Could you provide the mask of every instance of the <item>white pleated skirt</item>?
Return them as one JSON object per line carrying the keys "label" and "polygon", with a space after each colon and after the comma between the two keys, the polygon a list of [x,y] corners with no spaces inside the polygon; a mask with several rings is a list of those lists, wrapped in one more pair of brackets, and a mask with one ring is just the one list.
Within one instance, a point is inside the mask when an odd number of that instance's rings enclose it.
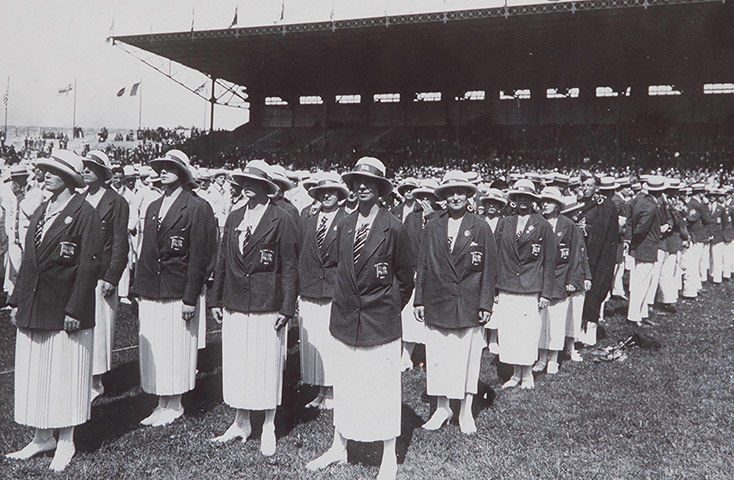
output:
{"label": "white pleated skirt", "polygon": [[329,322],[332,303],[330,299],[312,299],[300,297],[299,301],[300,323],[299,327],[300,335],[300,353],[301,379],[304,384],[323,386],[333,386],[333,374],[330,361],[334,348],[334,340],[329,331]]}
{"label": "white pleated skirt", "polygon": [[547,350],[560,351],[563,349],[565,341],[568,316],[571,302],[569,297],[564,299],[551,301],[550,306],[540,311],[541,319],[541,327],[539,339],[538,348]]}
{"label": "white pleated skirt", "polygon": [[478,390],[478,383],[482,351],[485,345],[484,334],[484,329],[480,326],[458,329],[445,329],[427,325],[426,330],[427,394],[433,396],[441,396],[453,399],[463,399],[467,393],[476,394]]}
{"label": "white pleated skirt", "polygon": [[70,333],[64,331],[32,330],[18,328],[17,333],[15,359],[15,421],[20,424],[37,428],[63,428],[83,424],[90,418],[91,408],[92,364],[94,337],[92,328]]}
{"label": "white pleated skirt", "polygon": [[497,316],[498,332],[498,340],[500,352],[500,361],[507,364],[529,366],[534,364],[537,359],[539,338],[541,325],[540,313],[538,307],[539,294],[520,294],[501,291],[498,294],[498,301],[495,307],[493,317]]}
{"label": "white pleated skirt", "polygon": [[413,306],[415,293],[414,290],[408,302],[401,312],[402,328],[402,340],[406,342],[424,344],[426,336],[426,327],[424,322],[420,322],[415,319],[414,310],[415,307]]}
{"label": "white pleated skirt", "polygon": [[93,375],[101,375],[107,372],[111,369],[113,344],[114,338],[114,329],[119,299],[116,289],[109,297],[105,297],[102,293],[102,280],[99,280],[95,290],[96,303],[95,310],[94,344],[93,365]]}
{"label": "white pleated skirt", "polygon": [[206,320],[207,313],[206,302],[206,294],[207,290],[206,286],[202,286],[202,292],[199,298],[199,311],[196,319],[197,323],[197,329],[198,333],[197,340],[197,349],[201,350],[206,348],[206,333],[207,329]]}
{"label": "white pleated skirt", "polygon": [[566,330],[565,337],[574,338],[575,341],[580,341],[581,337],[581,329],[583,314],[583,307],[586,293],[582,291],[580,292],[577,291],[569,296],[568,313],[566,323]]}
{"label": "white pleated skirt", "polygon": [[241,313],[225,309],[223,318],[222,335],[223,393],[224,402],[234,408],[249,410],[265,410],[274,409],[281,403],[283,371],[285,364],[287,325],[276,332],[274,327],[278,312],[258,313]]}
{"label": "white pleated skirt", "polygon": [[334,413],[333,419],[335,427],[345,439],[367,442],[388,440],[400,436],[401,412],[401,339],[383,345],[367,347],[354,347],[334,339],[336,345],[334,359]]}
{"label": "white pleated skirt", "polygon": [[142,391],[160,396],[179,395],[194,389],[197,359],[197,341],[198,327],[196,319],[199,314],[199,305],[191,321],[183,321],[182,314],[183,301],[179,300],[152,300],[141,298],[139,304],[140,331],[139,336],[139,354],[141,385]]}

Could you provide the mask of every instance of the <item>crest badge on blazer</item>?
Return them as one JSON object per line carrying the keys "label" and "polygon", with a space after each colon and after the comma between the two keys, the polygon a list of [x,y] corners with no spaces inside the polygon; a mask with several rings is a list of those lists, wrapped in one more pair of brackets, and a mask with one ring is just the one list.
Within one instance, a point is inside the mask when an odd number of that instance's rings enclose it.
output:
{"label": "crest badge on blazer", "polygon": [[536,256],[540,254],[541,250],[541,244],[539,243],[535,243],[531,245],[531,251],[532,255]]}
{"label": "crest badge on blazer", "polygon": [[183,249],[184,245],[184,238],[180,236],[171,236],[170,239],[171,244],[170,246],[171,250],[176,251],[180,251]]}
{"label": "crest badge on blazer", "polygon": [[59,258],[69,259],[73,258],[76,254],[77,244],[73,242],[60,242],[59,247]]}
{"label": "crest badge on blazer", "polygon": [[384,262],[380,262],[382,263],[377,263],[374,265],[376,277],[379,279],[384,279],[388,277],[389,271],[388,264]]}
{"label": "crest badge on blazer", "polygon": [[260,262],[264,265],[270,265],[273,263],[274,253],[272,250],[266,249],[261,249],[260,252]]}
{"label": "crest badge on blazer", "polygon": [[480,266],[482,263],[483,256],[483,252],[479,251],[472,251],[471,254],[471,262],[473,266]]}

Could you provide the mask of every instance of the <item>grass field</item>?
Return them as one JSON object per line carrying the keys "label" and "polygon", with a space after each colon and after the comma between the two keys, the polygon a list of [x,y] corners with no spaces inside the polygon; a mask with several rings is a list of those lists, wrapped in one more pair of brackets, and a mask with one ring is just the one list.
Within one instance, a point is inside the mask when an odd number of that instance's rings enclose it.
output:
{"label": "grass field", "polygon": [[[544,478],[595,479],[734,478],[734,283],[708,287],[701,299],[680,305],[676,315],[655,315],[659,325],[644,330],[662,343],[661,350],[629,349],[625,361],[598,362],[586,351],[583,363],[564,362],[556,376],[540,375],[533,391],[499,389],[509,371],[484,352],[479,399],[474,403],[479,434],[467,437],[453,424],[435,433],[420,430],[434,403],[425,395],[425,371],[419,368],[403,374],[402,434],[398,441],[399,479]],[[260,416],[255,416],[253,434],[248,442],[214,446],[206,440],[223,432],[233,419],[233,411],[223,404],[221,394],[221,344],[218,332],[210,333],[207,349],[200,353],[197,388],[184,397],[186,416],[168,427],[142,428],[137,423],[151,411],[156,401],[138,388],[137,350],[133,347],[114,354],[114,370],[105,376],[106,396],[93,404],[91,421],[76,429],[77,454],[63,474],[49,472],[50,454],[21,463],[0,458],[0,479],[23,478],[148,478],[345,479],[374,477],[378,471],[381,444],[349,444],[350,463],[315,474],[305,471],[306,462],[326,450],[332,436],[331,413],[303,409],[316,392],[298,383],[297,329],[291,329],[288,367],[284,389],[284,402],[276,417],[278,451],[269,460],[259,453]],[[16,451],[30,440],[33,430],[13,423],[13,372],[0,374],[0,452]],[[618,342],[632,332],[624,324],[625,304],[614,300],[608,305],[604,345]],[[15,333],[5,312],[0,313],[0,372],[12,371]],[[121,348],[136,344],[137,326],[128,307],[123,306],[116,337],[116,347]],[[219,327],[210,323],[211,332]]]}

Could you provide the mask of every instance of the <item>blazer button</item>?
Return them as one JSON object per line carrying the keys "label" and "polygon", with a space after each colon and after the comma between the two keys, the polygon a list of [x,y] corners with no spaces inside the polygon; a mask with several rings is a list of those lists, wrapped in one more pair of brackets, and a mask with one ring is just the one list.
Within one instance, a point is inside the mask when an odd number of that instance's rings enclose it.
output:
{"label": "blazer button", "polygon": [[244,275],[246,276],[244,277],[248,277],[249,279],[250,275],[249,273]]}

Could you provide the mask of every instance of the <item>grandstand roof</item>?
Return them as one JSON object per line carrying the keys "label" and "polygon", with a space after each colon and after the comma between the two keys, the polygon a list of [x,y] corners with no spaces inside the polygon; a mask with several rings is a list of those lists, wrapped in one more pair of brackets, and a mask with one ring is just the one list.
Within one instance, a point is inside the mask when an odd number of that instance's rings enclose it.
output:
{"label": "grandstand roof", "polygon": [[222,78],[266,95],[313,95],[325,92],[340,93],[463,90],[497,87],[501,88],[597,86],[625,87],[636,84],[671,84],[734,81],[734,60],[732,56],[734,9],[718,0],[598,0],[385,17],[327,22],[114,37],[114,41],[124,43],[170,59],[217,78]]}

